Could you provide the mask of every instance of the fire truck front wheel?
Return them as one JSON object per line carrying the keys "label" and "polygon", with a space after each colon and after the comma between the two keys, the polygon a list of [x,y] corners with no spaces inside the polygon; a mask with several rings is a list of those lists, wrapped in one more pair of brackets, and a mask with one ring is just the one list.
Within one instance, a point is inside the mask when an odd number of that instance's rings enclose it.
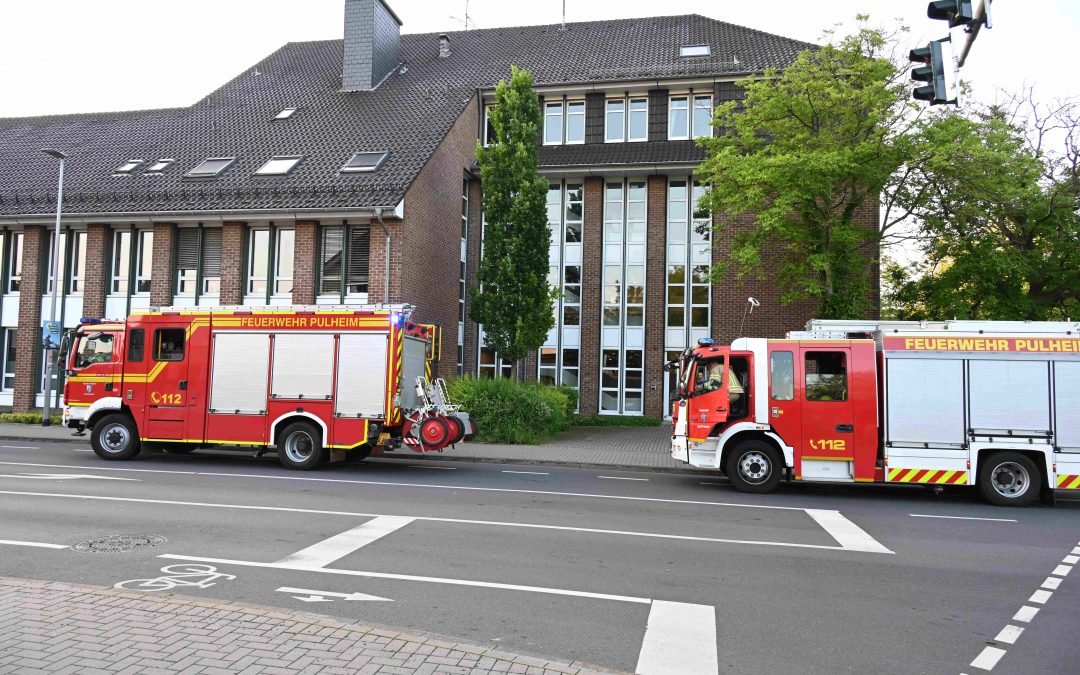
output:
{"label": "fire truck front wheel", "polygon": [[978,486],[983,497],[992,504],[1003,506],[1026,506],[1035,500],[1039,495],[1041,487],[1041,474],[1031,459],[1017,452],[1006,451],[996,453],[986,458],[980,458],[981,464],[979,471]]}
{"label": "fire truck front wheel", "polygon": [[729,453],[725,463],[725,473],[737,490],[750,493],[769,493],[780,483],[782,468],[780,456],[774,447],[766,442],[758,440],[750,440],[737,444]]}
{"label": "fire truck front wheel", "polygon": [[128,460],[138,455],[141,449],[139,437],[135,424],[131,418],[123,414],[110,414],[95,423],[91,435],[91,445],[95,453],[101,458],[107,460]]}
{"label": "fire truck front wheel", "polygon": [[298,470],[309,470],[317,467],[327,462],[326,450],[322,445],[320,432],[312,425],[306,422],[294,422],[285,427],[278,438],[278,454],[279,460],[286,468]]}

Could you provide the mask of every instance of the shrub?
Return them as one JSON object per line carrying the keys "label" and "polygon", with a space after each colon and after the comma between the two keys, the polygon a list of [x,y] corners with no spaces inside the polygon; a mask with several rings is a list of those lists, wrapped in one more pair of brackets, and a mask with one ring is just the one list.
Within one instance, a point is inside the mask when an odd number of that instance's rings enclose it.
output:
{"label": "shrub", "polygon": [[495,379],[467,377],[448,381],[450,399],[473,417],[477,426],[477,441],[516,444],[538,444],[569,428],[572,412],[576,406],[576,396],[571,397],[564,388],[542,385],[532,382],[520,382],[503,378]]}
{"label": "shrub", "polygon": [[[30,412],[26,413],[0,413],[0,423],[15,424],[40,424],[42,420],[42,413],[38,412]],[[62,422],[62,415],[54,415],[50,417],[52,425],[59,426]]]}
{"label": "shrub", "polygon": [[571,420],[571,425],[576,426],[601,426],[624,427],[655,427],[665,422],[657,418],[642,416],[606,416],[582,417],[575,414]]}

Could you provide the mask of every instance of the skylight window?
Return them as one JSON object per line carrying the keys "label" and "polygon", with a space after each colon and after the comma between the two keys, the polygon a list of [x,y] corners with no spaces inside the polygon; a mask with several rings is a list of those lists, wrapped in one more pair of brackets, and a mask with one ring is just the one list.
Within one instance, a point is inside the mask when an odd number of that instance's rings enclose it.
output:
{"label": "skylight window", "polygon": [[388,152],[357,152],[352,156],[340,170],[343,173],[374,172],[385,162]]}
{"label": "skylight window", "polygon": [[303,158],[302,154],[295,156],[276,156],[267,161],[264,165],[255,172],[255,175],[266,176],[281,176],[288,175],[297,165]]}
{"label": "skylight window", "polygon": [[294,107],[288,107],[281,110],[273,119],[275,121],[280,120],[284,120],[290,118],[298,109]]}
{"label": "skylight window", "polygon": [[712,53],[709,45],[688,45],[680,47],[680,56],[683,57],[708,56]]}
{"label": "skylight window", "polygon": [[145,172],[146,173],[154,174],[163,172],[168,166],[175,162],[175,159],[171,158],[162,158],[157,161],[148,168]]}
{"label": "skylight window", "polygon": [[114,170],[114,174],[129,174],[137,167],[145,161],[141,159],[130,159]]}
{"label": "skylight window", "polygon": [[187,173],[185,177],[194,178],[212,178],[220,175],[235,161],[235,157],[212,157],[204,160],[198,165]]}

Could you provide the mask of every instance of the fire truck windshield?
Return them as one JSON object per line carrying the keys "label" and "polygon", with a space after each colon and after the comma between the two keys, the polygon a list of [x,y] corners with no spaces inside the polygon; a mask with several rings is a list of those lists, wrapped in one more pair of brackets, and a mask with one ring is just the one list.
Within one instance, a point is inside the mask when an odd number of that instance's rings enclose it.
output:
{"label": "fire truck windshield", "polygon": [[81,369],[97,363],[104,363],[112,361],[114,336],[109,333],[96,332],[80,335],[76,344],[73,365],[74,369]]}

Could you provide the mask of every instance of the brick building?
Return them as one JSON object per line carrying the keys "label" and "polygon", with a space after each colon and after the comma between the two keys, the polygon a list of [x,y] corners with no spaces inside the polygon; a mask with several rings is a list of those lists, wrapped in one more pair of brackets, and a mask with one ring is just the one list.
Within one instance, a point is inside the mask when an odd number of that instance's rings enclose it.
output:
{"label": "brick building", "polygon": [[[40,404],[43,379],[38,323],[49,313],[49,293],[56,276],[48,266],[58,163],[39,151],[47,146],[67,153],[59,278],[62,322],[71,327],[83,316],[119,317],[150,306],[277,305],[405,301],[418,305],[417,316],[445,327],[439,373],[498,374],[509,367],[482,346],[482,328],[467,320],[467,288],[473,287],[482,244],[481,187],[474,167],[474,145],[486,136],[485,112],[497,81],[508,76],[511,64],[532,70],[544,115],[540,152],[541,171],[550,181],[551,283],[563,289],[556,328],[525,368],[529,376],[579,387],[582,413],[663,415],[666,385],[663,361],[699,337],[733,338],[748,294],[763,300],[746,332],[773,336],[802,325],[810,314],[805,306],[780,307],[777,288],[760,281],[709,283],[705,269],[726,254],[725,243],[700,233],[693,202],[702,189],[691,176],[704,154],[693,139],[712,132],[708,124],[714,104],[738,96],[735,81],[790,62],[808,44],[695,15],[492,29],[440,34],[401,34],[401,22],[382,0],[346,0],[344,40],[289,43],[189,108],[0,120],[0,349],[4,364],[0,402],[21,411]],[[867,209],[867,225],[873,225],[877,209]]]}

